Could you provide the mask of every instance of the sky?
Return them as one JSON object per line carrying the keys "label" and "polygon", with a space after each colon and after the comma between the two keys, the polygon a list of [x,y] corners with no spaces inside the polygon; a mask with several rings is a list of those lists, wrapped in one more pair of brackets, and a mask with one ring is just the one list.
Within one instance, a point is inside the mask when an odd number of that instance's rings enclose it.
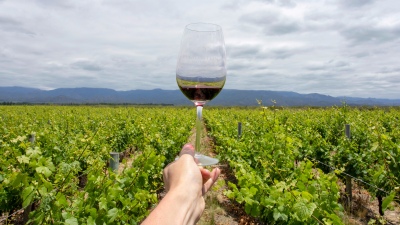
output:
{"label": "sky", "polygon": [[184,26],[194,22],[216,23],[222,27],[227,51],[227,79],[224,89],[292,91],[305,94],[316,93],[334,96],[366,97],[400,99],[400,1],[394,0],[196,0],[0,0],[0,86],[19,86],[45,89],[83,87],[110,88],[116,90],[151,89],[160,88],[170,90],[178,89],[175,78],[176,65]]}

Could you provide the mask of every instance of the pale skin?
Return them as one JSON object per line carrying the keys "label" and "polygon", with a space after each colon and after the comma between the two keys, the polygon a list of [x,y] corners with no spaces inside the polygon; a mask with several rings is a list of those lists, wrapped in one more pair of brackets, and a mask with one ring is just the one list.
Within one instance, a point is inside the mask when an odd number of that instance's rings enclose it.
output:
{"label": "pale skin", "polygon": [[194,147],[187,143],[182,149],[178,160],[170,164],[164,169],[163,174],[165,187],[167,191],[166,195],[157,206],[143,222],[142,225],[149,225],[164,224],[162,225],[196,224],[204,210],[205,206],[204,196],[210,189],[217,179],[220,174],[220,170],[216,168],[211,171],[198,166],[195,161],[194,156]]}

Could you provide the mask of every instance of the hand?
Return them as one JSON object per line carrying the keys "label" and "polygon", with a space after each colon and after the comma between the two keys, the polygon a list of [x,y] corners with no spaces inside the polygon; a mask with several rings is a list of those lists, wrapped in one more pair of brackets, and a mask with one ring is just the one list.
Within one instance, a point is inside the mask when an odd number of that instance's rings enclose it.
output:
{"label": "hand", "polygon": [[204,196],[216,181],[220,173],[220,169],[216,168],[211,172],[208,170],[201,167],[197,166],[196,159],[194,159],[195,151],[194,147],[190,144],[185,144],[180,153],[180,159],[170,164],[165,168],[163,173],[164,179],[165,187],[167,191],[177,189],[184,188],[182,186],[194,193],[200,194]]}
{"label": "hand", "polygon": [[195,224],[199,219],[205,207],[205,202],[203,197],[210,189],[217,179],[220,173],[220,169],[216,168],[211,172],[208,170],[198,166],[194,158],[195,151],[193,146],[187,143],[182,149],[180,153],[180,157],[177,161],[173,162],[166,167],[163,172],[164,181],[167,194],[156,208],[151,213],[144,222],[143,224]]}

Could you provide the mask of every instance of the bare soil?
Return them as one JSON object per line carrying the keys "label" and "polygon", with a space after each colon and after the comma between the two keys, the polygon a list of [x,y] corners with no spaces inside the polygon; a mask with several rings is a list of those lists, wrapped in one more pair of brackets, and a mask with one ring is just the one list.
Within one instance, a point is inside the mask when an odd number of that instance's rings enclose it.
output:
{"label": "bare soil", "polygon": [[[344,220],[346,224],[362,225],[366,225],[370,223],[374,224],[387,224],[400,225],[400,206],[397,202],[393,201],[390,205],[385,211],[383,218],[379,214],[379,209],[378,202],[377,198],[372,196],[369,192],[355,182],[352,182],[352,195],[351,210],[347,206],[347,200],[345,188],[347,186],[339,180],[338,182],[340,189],[341,194],[341,198],[340,202],[346,207],[348,211],[350,210],[352,211],[346,213]],[[375,223],[371,222],[376,221]]]}
{"label": "bare soil", "polygon": [[[211,170],[215,167],[218,167],[221,171],[220,177],[211,190],[205,195],[206,207],[198,224],[199,225],[256,225],[263,224],[246,214],[243,206],[227,198],[224,193],[228,188],[228,182],[236,182],[235,178],[232,173],[229,167],[226,163],[222,162],[220,164],[207,168]],[[214,141],[207,134],[206,126],[203,126],[201,142],[202,149],[198,152],[210,156],[215,156],[214,147]],[[195,145],[196,132],[193,128],[192,133],[187,142]]]}

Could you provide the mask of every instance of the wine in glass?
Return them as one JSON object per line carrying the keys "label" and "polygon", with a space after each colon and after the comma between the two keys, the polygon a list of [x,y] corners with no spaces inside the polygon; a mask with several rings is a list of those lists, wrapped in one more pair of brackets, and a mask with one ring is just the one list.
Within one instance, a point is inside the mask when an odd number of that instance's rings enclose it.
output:
{"label": "wine in glass", "polygon": [[200,165],[204,166],[217,164],[219,160],[198,153],[200,150],[200,144],[202,121],[202,110],[204,105],[218,95],[225,83],[226,77],[226,56],[225,47],[222,29],[219,25],[206,23],[192,23],[185,27],[179,54],[176,71],[176,77],[177,83],[180,89],[185,96],[194,103],[197,108],[196,133],[196,139],[195,148],[196,152],[195,157]]}

